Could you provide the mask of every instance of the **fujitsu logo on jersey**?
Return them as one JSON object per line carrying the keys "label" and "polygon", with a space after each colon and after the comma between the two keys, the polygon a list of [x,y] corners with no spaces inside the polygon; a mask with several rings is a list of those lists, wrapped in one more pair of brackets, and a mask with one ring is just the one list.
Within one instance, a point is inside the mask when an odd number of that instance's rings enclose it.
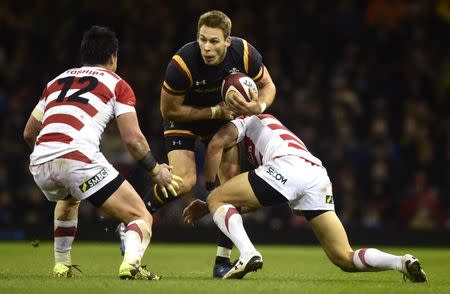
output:
{"label": "fujitsu logo on jersey", "polygon": [[287,182],[287,178],[286,178],[280,173],[273,168],[272,167],[268,167],[268,170],[267,168],[266,172],[278,181],[280,181],[283,185]]}

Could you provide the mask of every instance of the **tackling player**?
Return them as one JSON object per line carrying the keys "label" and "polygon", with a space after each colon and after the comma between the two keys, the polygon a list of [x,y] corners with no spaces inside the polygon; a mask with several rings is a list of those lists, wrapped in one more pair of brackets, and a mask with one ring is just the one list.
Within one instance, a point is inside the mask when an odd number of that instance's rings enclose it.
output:
{"label": "tackling player", "polygon": [[[182,178],[183,182],[178,193],[181,196],[191,191],[196,183],[195,142],[199,140],[206,145],[215,132],[229,120],[233,118],[233,113],[244,114],[260,114],[273,102],[276,90],[268,71],[262,62],[262,56],[256,49],[245,40],[237,37],[230,36],[232,23],[226,14],[220,11],[209,11],[199,17],[197,29],[197,40],[184,45],[176,53],[172,58],[167,67],[161,93],[161,112],[164,118],[164,134],[169,163],[173,168],[173,172]],[[252,96],[253,100],[250,103],[237,98],[230,100],[228,107],[221,103],[221,84],[224,78],[232,72],[241,72],[246,74],[254,80],[259,90],[259,97]],[[216,264],[213,272],[213,276],[222,277],[223,271],[230,268],[229,258],[231,253],[232,243],[226,236],[219,233]],[[231,177],[239,173],[238,156],[238,148],[232,148],[224,154],[218,173],[220,182],[224,182]],[[175,197],[163,197],[156,186],[153,193],[145,202],[152,213]],[[215,187],[215,177],[205,184],[208,191]]]}
{"label": "tackling player", "polygon": [[53,271],[54,277],[72,277],[71,247],[77,230],[78,208],[81,200],[87,200],[104,213],[125,223],[126,229],[124,238],[126,249],[119,273],[120,279],[133,279],[156,280],[160,277],[145,269],[140,263],[151,237],[152,216],[147,210],[142,200],[134,189],[107,160],[99,150],[100,138],[107,124],[115,117],[120,134],[130,153],[149,173],[154,181],[164,190],[168,189],[174,194],[182,180],[171,173],[170,167],[165,164],[158,164],[151,153],[148,143],[140,129],[134,106],[136,99],[131,87],[115,73],[117,66],[118,40],[114,32],[104,27],[94,26],[84,33],[80,51],[83,67],[66,70],[47,84],[37,105],[29,118],[24,131],[24,139],[33,150],[30,159],[30,169],[35,181],[49,201],[56,201],[54,220],[54,242],[55,264]]}
{"label": "tackling player", "polygon": [[413,282],[426,282],[427,278],[418,259],[409,254],[397,256],[386,253],[373,248],[364,248],[353,251],[350,245],[344,228],[334,210],[334,201],[331,182],[321,161],[310,153],[303,142],[271,115],[266,114],[254,116],[241,117],[222,127],[212,139],[208,147],[205,161],[206,165],[205,176],[207,181],[213,179],[218,170],[223,152],[240,142],[244,142],[249,158],[258,167],[254,170],[238,175],[212,191],[209,196],[206,203],[198,199],[194,201],[183,211],[185,222],[190,223],[197,220],[209,211],[213,216],[213,220],[223,233],[230,237],[239,250],[241,255],[232,268],[224,275],[223,279],[239,279],[249,272],[262,268],[263,259],[250,240],[243,226],[241,214],[266,206],[287,202],[295,214],[304,215],[309,222],[323,249],[332,262],[346,272],[376,271],[393,269],[402,272],[405,278]]}

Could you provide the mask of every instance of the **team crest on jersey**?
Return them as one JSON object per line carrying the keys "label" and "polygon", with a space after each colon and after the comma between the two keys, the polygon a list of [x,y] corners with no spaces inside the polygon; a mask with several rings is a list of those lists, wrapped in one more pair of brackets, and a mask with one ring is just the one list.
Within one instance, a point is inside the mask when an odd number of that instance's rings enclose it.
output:
{"label": "team crest on jersey", "polygon": [[108,172],[104,169],[101,170],[101,171],[85,182],[79,186],[80,190],[84,193],[88,190],[96,185],[103,180],[108,176]]}
{"label": "team crest on jersey", "polygon": [[234,67],[230,69],[229,72],[229,73],[233,73],[240,72],[238,68]]}
{"label": "team crest on jersey", "polygon": [[334,200],[333,195],[326,195],[326,203],[329,204],[334,204]]}

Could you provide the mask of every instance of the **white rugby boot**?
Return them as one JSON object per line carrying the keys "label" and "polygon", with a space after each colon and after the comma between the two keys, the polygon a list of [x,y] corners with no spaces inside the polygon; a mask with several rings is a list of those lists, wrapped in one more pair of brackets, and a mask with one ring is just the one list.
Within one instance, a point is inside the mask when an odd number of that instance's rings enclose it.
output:
{"label": "white rugby boot", "polygon": [[401,272],[403,273],[403,277],[404,281],[410,280],[412,282],[416,283],[420,283],[427,282],[427,278],[426,274],[422,268],[420,261],[415,257],[409,254],[405,254],[402,258],[402,268]]}
{"label": "white rugby boot", "polygon": [[255,271],[255,273],[258,269],[262,269],[263,265],[263,261],[262,257],[260,253],[256,251],[255,253],[250,254],[246,257],[241,257],[237,260],[235,262],[232,267],[223,277],[223,279],[242,279],[248,272]]}

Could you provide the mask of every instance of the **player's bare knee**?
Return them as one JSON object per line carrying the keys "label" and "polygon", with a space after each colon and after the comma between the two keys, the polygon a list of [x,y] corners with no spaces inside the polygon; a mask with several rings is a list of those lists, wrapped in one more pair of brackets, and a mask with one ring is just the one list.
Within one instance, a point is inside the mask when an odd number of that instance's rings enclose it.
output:
{"label": "player's bare knee", "polygon": [[336,253],[338,254],[333,254],[329,256],[329,257],[333,264],[340,268],[342,271],[347,272],[354,272],[355,270],[352,259],[351,254],[343,253]]}
{"label": "player's bare knee", "polygon": [[216,188],[209,194],[206,200],[208,207],[209,211],[213,213],[217,208],[220,203],[220,200],[218,196],[219,194],[218,192],[219,188]]}
{"label": "player's bare knee", "polygon": [[60,219],[66,219],[70,216],[77,215],[78,213],[78,208],[80,204],[80,201],[75,199],[71,199],[73,200],[61,200],[57,202],[55,209],[55,218],[59,220]]}
{"label": "player's bare knee", "polygon": [[153,220],[152,216],[145,207],[141,207],[133,209],[128,213],[127,219],[123,220],[126,224],[127,223],[140,219],[144,220],[150,227],[152,226],[152,222]]}

